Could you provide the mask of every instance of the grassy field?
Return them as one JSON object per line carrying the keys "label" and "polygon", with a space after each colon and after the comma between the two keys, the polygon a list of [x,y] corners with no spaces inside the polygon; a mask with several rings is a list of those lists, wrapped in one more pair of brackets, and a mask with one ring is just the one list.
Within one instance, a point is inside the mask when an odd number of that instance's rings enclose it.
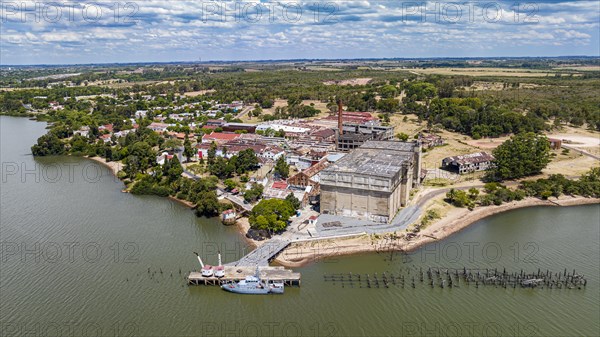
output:
{"label": "grassy field", "polygon": [[[433,74],[442,75],[456,75],[482,77],[494,76],[507,77],[544,77],[553,76],[560,71],[537,70],[521,69],[493,68],[428,68],[424,69],[415,69],[411,70],[412,73],[422,75],[429,75]],[[574,74],[577,76],[582,74]],[[565,67],[564,70],[568,70]]]}
{"label": "grassy field", "polygon": [[[314,104],[314,108],[321,111],[321,113],[309,119],[313,119],[322,118],[328,116],[328,110],[326,106],[328,104],[317,100],[304,100],[301,104],[307,105]],[[273,115],[277,107],[287,107],[287,100],[281,99],[275,99],[273,107],[267,109],[263,109],[262,115]],[[247,114],[241,118],[244,123],[256,124],[261,123],[259,119],[255,117],[251,117]]]}
{"label": "grassy field", "polygon": [[[484,151],[490,153],[510,137],[490,138],[475,140],[470,137],[456,133],[442,130],[438,134],[444,138],[446,145],[427,150],[423,155],[423,168],[430,170],[440,168],[442,159],[446,157]],[[572,151],[565,153],[561,150],[553,150],[553,159],[540,177],[555,174],[562,174],[568,176],[577,176],[589,171],[592,167],[600,167],[600,161],[591,158]],[[600,132],[586,130],[581,128],[565,127],[560,131],[549,134],[550,138],[567,139],[572,141],[572,145],[593,154],[600,154]],[[396,134],[402,132],[408,134],[411,140],[415,134],[427,128],[425,123],[419,123],[415,115],[406,115],[396,114],[391,116],[390,125],[394,126]],[[462,175],[460,181],[465,181],[468,177]],[[475,174],[471,179],[477,179],[480,175]],[[404,116],[409,117],[404,122]]]}

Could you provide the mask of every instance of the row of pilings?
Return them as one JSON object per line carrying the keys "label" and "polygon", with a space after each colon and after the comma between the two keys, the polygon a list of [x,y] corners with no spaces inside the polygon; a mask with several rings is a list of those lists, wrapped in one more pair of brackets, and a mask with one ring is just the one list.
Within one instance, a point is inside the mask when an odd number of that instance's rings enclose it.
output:
{"label": "row of pilings", "polygon": [[406,270],[400,271],[368,274],[352,273],[332,273],[323,275],[323,281],[337,286],[353,288],[389,288],[393,287],[406,288],[426,287],[435,288],[448,288],[469,287],[477,288],[487,286],[507,288],[570,289],[583,289],[587,284],[586,278],[575,271],[570,272],[566,270],[559,272],[538,269],[537,272],[526,272],[522,270],[515,272],[507,272],[505,268],[501,270],[495,269],[475,269],[463,267],[462,269],[437,267],[421,268],[417,271]]}

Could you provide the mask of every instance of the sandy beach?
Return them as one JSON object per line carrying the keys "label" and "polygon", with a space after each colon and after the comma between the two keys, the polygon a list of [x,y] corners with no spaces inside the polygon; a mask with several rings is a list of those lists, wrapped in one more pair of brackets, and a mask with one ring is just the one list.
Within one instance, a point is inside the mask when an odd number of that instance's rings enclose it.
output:
{"label": "sandy beach", "polygon": [[114,175],[117,176],[117,173],[123,168],[123,164],[120,162],[115,162],[113,161],[107,162],[106,159],[99,157],[86,157],[86,158],[94,161],[101,164],[106,167],[109,168]]}
{"label": "sandy beach", "polygon": [[530,198],[497,206],[476,207],[472,212],[465,208],[454,208],[445,216],[429,225],[410,240],[406,240],[400,232],[397,237],[392,234],[375,236],[371,235],[361,235],[349,238],[321,240],[308,242],[294,243],[278,256],[275,261],[279,264],[288,267],[297,267],[329,257],[371,252],[398,251],[404,251],[409,252],[429,243],[444,239],[456,233],[478,221],[492,215],[516,209],[537,206],[570,206],[590,204],[600,204],[600,199],[592,198],[564,196],[558,199],[546,200]]}

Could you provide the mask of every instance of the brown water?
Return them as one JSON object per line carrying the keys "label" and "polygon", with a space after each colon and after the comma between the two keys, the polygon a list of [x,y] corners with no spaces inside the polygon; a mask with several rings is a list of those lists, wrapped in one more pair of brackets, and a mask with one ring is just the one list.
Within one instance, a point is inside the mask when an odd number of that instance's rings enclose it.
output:
{"label": "brown water", "polygon": [[[326,259],[298,269],[302,274],[302,288],[287,288],[283,296],[242,296],[224,292],[216,287],[187,287],[184,274],[198,267],[192,251],[201,251],[209,263],[216,263],[216,249],[223,252],[225,261],[237,260],[248,248],[235,228],[222,226],[216,219],[196,218],[188,208],[164,198],[135,196],[121,193],[122,185],[103,168],[86,159],[65,157],[33,159],[29,149],[46,125],[24,119],[0,117],[2,170],[0,231],[0,336],[46,335],[103,336],[187,336],[192,335],[215,336],[418,336],[422,335],[531,336],[600,335],[599,239],[600,207],[596,205],[564,208],[539,207],[512,211],[485,219],[440,243],[425,247],[407,256],[385,253]],[[353,288],[324,281],[323,274],[340,273],[409,273],[428,266],[488,268],[505,268],[509,271],[567,270],[586,275],[589,284],[583,289],[508,289],[489,287],[431,288],[427,286],[378,288]]]}

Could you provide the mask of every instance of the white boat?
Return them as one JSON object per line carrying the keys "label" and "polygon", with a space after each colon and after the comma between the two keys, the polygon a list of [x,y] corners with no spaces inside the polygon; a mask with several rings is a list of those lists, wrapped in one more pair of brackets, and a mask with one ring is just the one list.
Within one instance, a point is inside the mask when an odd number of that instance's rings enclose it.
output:
{"label": "white boat", "polygon": [[259,269],[257,267],[255,275],[251,276],[247,276],[245,279],[238,282],[234,282],[223,284],[221,287],[223,290],[235,293],[244,294],[284,294],[284,284],[281,282],[271,282],[265,281],[260,279]]}

